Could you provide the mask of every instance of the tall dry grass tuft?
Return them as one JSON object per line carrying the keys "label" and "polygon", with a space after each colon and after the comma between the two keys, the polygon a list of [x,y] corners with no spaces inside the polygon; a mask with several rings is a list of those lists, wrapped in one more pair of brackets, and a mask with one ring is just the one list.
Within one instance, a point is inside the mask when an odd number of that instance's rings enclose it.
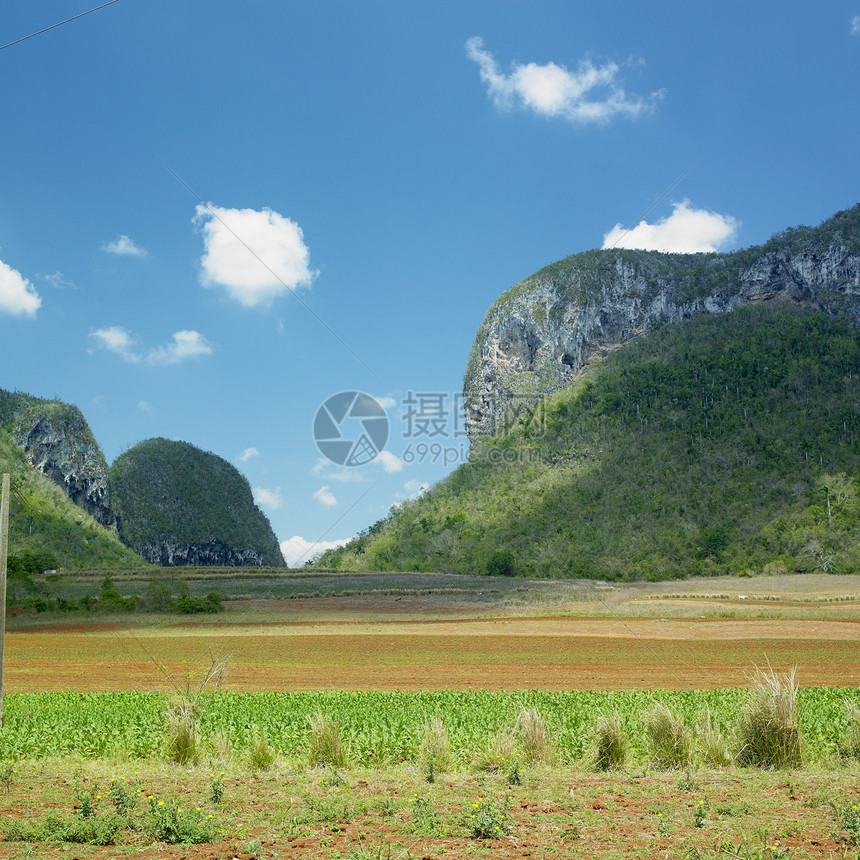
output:
{"label": "tall dry grass tuft", "polygon": [[699,747],[703,762],[712,767],[722,767],[729,766],[732,762],[732,757],[728,741],[719,730],[713,726],[710,707],[706,705],[705,715],[700,724],[699,739]]}
{"label": "tall dry grass tuft", "polygon": [[248,753],[248,762],[252,771],[261,771],[269,769],[276,759],[276,751],[269,743],[262,729],[258,729],[253,732],[251,739],[251,744]]}
{"label": "tall dry grass tuft", "polygon": [[626,763],[629,752],[629,740],[620,716],[616,711],[609,715],[602,715],[594,727],[592,761],[594,768],[600,771],[604,771],[622,768]]}
{"label": "tall dry grass tuft", "polygon": [[166,714],[168,733],[168,754],[171,759],[180,764],[190,764],[198,762],[200,751],[198,725],[206,695],[218,690],[225,676],[229,663],[228,659],[218,660],[213,658],[209,666],[201,671],[186,669],[181,683],[174,685],[174,689],[167,697]]}
{"label": "tall dry grass tuft", "polygon": [[738,746],[736,760],[739,765],[771,769],[779,769],[797,766],[802,763],[801,734],[797,710],[797,688],[794,669],[784,675],[777,675],[771,668],[767,672],[757,669],[752,681],[752,698],[743,709],[739,718],[737,736]]}
{"label": "tall dry grass tuft", "polygon": [[476,751],[474,763],[476,768],[485,771],[505,771],[517,760],[517,742],[515,736],[508,731],[497,731],[485,748]]}
{"label": "tall dry grass tuft", "polygon": [[657,768],[665,770],[677,768],[686,768],[691,764],[693,757],[693,742],[691,734],[685,724],[683,715],[676,714],[663,703],[657,702],[644,714],[644,721],[651,747],[652,762]]}
{"label": "tall dry grass tuft", "polygon": [[518,717],[515,730],[524,759],[527,763],[532,764],[541,762],[548,763],[554,759],[554,747],[550,737],[544,717],[534,708],[528,709],[523,707]]}
{"label": "tall dry grass tuft", "polygon": [[343,744],[340,725],[337,721],[328,718],[319,710],[316,714],[308,716],[309,728],[309,762],[312,766],[340,768],[347,766],[348,756]]}
{"label": "tall dry grass tuft", "polygon": [[860,709],[852,700],[846,700],[845,703],[847,713],[848,727],[839,745],[840,753],[847,758],[860,759]]}
{"label": "tall dry grass tuft", "polygon": [[429,781],[433,781],[437,774],[449,769],[451,762],[450,742],[447,728],[439,717],[434,716],[426,721],[423,735],[419,750],[419,763],[422,771]]}

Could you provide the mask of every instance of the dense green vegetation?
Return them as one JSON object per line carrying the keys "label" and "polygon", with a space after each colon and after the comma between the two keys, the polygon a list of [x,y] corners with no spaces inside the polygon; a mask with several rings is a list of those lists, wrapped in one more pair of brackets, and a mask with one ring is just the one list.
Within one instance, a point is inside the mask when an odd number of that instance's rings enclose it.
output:
{"label": "dense green vegetation", "polygon": [[61,488],[31,466],[27,461],[23,451],[14,443],[8,430],[0,426],[0,471],[11,473],[13,492],[10,505],[9,535],[10,572],[20,564],[28,568],[33,555],[45,555],[44,561],[53,561],[48,567],[80,568],[117,567],[141,567],[144,561],[120,542],[116,534],[97,523],[90,515],[70,501]]}
{"label": "dense green vegetation", "polygon": [[421,497],[399,507],[343,548],[326,552],[318,561],[320,567],[366,570],[433,570],[484,573],[508,562],[497,551],[511,552],[515,574],[654,580],[695,575],[789,571],[860,572],[860,334],[841,320],[775,303],[741,307],[733,313],[700,317],[656,330],[590,368],[578,382],[544,401],[512,429],[480,445],[469,461]]}
{"label": "dense green vegetation", "polygon": [[111,466],[110,475],[114,507],[120,520],[120,529],[123,541],[143,555],[147,546],[165,543],[195,545],[217,541],[235,550],[256,552],[266,566],[283,567],[284,563],[277,540],[266,517],[255,504],[249,482],[226,460],[186,443],[157,438],[139,443],[118,457]]}
{"label": "dense green vegetation", "polygon": [[[635,759],[647,761],[649,744],[643,715],[658,701],[684,717],[693,732],[709,708],[713,730],[730,736],[751,691],[735,688],[703,691],[548,692],[432,691],[422,692],[339,691],[285,692],[210,692],[194,699],[199,717],[199,739],[202,747],[225,739],[236,752],[246,752],[260,733],[282,757],[304,759],[308,748],[308,716],[321,712],[336,722],[354,763],[366,765],[416,760],[429,714],[438,717],[447,728],[453,759],[468,765],[500,731],[513,733],[523,708],[537,710],[550,728],[554,744],[562,760],[573,763],[588,754],[594,726],[601,715],[618,711]],[[162,693],[100,693],[80,694],[62,692],[6,695],[0,739],[1,758],[126,755],[132,757],[169,756],[165,712],[169,699]],[[860,703],[857,689],[803,688],[798,692],[798,714],[809,760],[836,754],[849,732],[851,713],[845,702]]]}

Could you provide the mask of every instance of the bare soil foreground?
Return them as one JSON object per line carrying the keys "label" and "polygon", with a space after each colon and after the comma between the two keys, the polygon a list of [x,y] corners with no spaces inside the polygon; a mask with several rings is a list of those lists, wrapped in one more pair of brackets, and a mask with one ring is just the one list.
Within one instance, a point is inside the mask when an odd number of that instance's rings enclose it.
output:
{"label": "bare soil foreground", "polygon": [[541,593],[539,606],[490,595],[481,602],[448,594],[365,594],[280,600],[263,597],[231,601],[227,612],[201,621],[171,616],[95,619],[82,624],[72,614],[51,619],[11,619],[6,646],[6,688],[7,692],[146,690],[163,687],[164,676],[226,656],[231,664],[226,686],[238,690],[373,689],[559,689],[708,688],[744,685],[753,666],[796,667],[800,685],[854,686],[860,683],[860,577],[803,576],[745,580],[709,580],[572,591],[567,583]]}
{"label": "bare soil foreground", "polygon": [[[855,859],[849,810],[858,800],[856,774],[772,773],[727,770],[694,773],[620,773],[607,775],[542,768],[534,769],[516,786],[493,774],[443,774],[431,785],[412,769],[332,771],[274,767],[258,774],[229,767],[219,780],[224,793],[218,803],[212,797],[212,774],[193,768],[162,768],[133,764],[84,763],[60,772],[55,761],[24,766],[7,794],[0,795],[0,827],[11,833],[10,820],[29,826],[47,825],[59,831],[85,795],[96,798],[93,821],[107,823],[114,814],[111,794],[118,781],[137,801],[111,845],[30,843],[0,840],[0,856],[11,858],[106,860],[129,858],[176,860],[280,860],[297,857],[336,860],[416,860],[420,858],[589,858],[679,858],[763,860]],[[178,800],[188,833],[206,831],[210,837],[204,844],[168,844],[146,829]]]}

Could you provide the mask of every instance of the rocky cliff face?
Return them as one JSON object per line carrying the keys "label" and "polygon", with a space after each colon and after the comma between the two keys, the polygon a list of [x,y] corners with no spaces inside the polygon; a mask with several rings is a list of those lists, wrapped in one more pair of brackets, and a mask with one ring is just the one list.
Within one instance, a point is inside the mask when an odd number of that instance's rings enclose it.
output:
{"label": "rocky cliff face", "polygon": [[0,390],[0,419],[9,424],[14,442],[23,449],[29,463],[61,487],[75,504],[84,509],[102,525],[112,529],[116,529],[116,517],[111,507],[111,502],[107,463],[84,417],[76,407],[57,401],[50,401]]}
{"label": "rocky cliff face", "polygon": [[849,317],[855,325],[860,325],[860,205],[835,216],[817,228],[793,228],[760,246],[729,254],[671,254],[624,250],[588,251],[547,267],[504,293],[491,307],[477,333],[464,380],[467,431],[472,444],[503,429],[515,416],[575,379],[587,365],[652,328],[698,314],[729,312],[742,303],[782,300]]}
{"label": "rocky cliff face", "polygon": [[139,553],[150,563],[162,566],[216,566],[231,567],[266,566],[271,563],[262,553],[252,549],[238,549],[216,539],[191,544],[164,538],[144,544]]}

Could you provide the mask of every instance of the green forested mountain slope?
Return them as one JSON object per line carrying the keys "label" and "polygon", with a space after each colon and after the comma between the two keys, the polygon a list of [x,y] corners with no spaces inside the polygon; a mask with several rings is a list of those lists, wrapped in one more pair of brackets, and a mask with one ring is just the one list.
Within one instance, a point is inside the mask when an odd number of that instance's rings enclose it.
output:
{"label": "green forested mountain slope", "polygon": [[0,427],[0,471],[10,473],[14,492],[11,499],[9,525],[9,552],[11,556],[26,554],[48,554],[53,556],[60,567],[71,568],[114,567],[130,567],[144,565],[143,560],[121,543],[115,533],[99,524],[86,512],[72,502],[60,487],[29,464],[23,451],[14,443],[8,430]]}
{"label": "green forested mountain slope", "polygon": [[120,533],[124,541],[151,562],[167,565],[195,564],[238,566],[248,565],[285,566],[278,543],[267,518],[255,504],[249,482],[226,460],[186,443],[157,438],[139,443],[118,457],[111,466],[110,475],[114,506],[119,519]]}
{"label": "green forested mountain slope", "polygon": [[860,334],[844,322],[777,301],[663,326],[604,359],[567,388],[546,399],[510,432],[493,437],[473,452],[471,460],[425,494],[399,508],[342,549],[327,552],[317,564],[362,569],[456,570],[465,572],[508,571],[526,575],[594,577],[613,579],[663,579],[688,575],[771,570],[860,572]]}

